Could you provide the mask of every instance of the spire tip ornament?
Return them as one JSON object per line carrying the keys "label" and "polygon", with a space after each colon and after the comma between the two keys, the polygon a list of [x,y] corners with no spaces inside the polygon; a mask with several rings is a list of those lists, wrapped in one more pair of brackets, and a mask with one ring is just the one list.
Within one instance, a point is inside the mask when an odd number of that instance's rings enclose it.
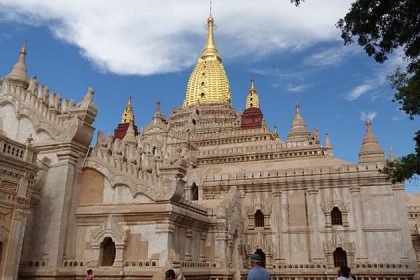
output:
{"label": "spire tip ornament", "polygon": [[121,123],[133,123],[134,125],[134,114],[131,101],[131,96],[128,96],[128,101],[124,111],[122,115],[122,119]]}

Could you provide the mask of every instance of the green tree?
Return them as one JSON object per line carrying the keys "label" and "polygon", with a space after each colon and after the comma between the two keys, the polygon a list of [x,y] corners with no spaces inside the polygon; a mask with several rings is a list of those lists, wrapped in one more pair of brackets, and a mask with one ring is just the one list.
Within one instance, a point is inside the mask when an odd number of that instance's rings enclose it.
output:
{"label": "green tree", "polygon": [[[363,49],[379,63],[385,62],[390,54],[397,50],[403,50],[403,57],[408,63],[406,70],[397,69],[395,73],[387,78],[395,92],[393,101],[400,104],[400,109],[409,115],[411,120],[420,115],[420,0],[357,0],[352,5],[345,17],[339,20],[336,25],[342,32],[341,36],[346,46],[356,41]],[[387,175],[393,183],[402,182],[416,174],[420,174],[420,130],[415,133],[415,152],[403,157],[396,161],[388,161],[382,172]],[[291,0],[297,6],[306,0]]]}

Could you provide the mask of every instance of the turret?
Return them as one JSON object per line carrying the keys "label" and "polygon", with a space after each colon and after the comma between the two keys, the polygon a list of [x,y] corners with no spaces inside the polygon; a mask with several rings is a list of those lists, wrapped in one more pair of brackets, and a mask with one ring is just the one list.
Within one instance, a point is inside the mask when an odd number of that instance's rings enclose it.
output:
{"label": "turret", "polygon": [[138,136],[138,131],[136,126],[135,123],[135,119],[134,112],[132,106],[131,99],[131,95],[130,97],[129,95],[127,104],[124,111],[123,111],[121,119],[121,122],[118,126],[114,131],[114,140],[117,139],[123,139],[126,135],[131,123],[134,132],[134,136]]}
{"label": "turret", "polygon": [[166,123],[166,117],[161,114],[161,110],[160,105],[161,105],[160,100],[159,98],[156,102],[156,107],[155,112],[153,116],[153,124],[156,125],[160,125]]}
{"label": "turret", "polygon": [[361,149],[359,153],[359,163],[378,162],[382,162],[386,161],[386,156],[385,158],[384,150],[379,146],[378,141],[375,137],[371,130],[371,122],[369,118],[367,116],[366,121],[366,132],[364,136]]}
{"label": "turret", "polygon": [[323,151],[324,151],[324,155],[329,157],[333,157],[333,150],[331,145],[330,140],[328,133],[326,133],[325,138],[325,145]]}
{"label": "turret", "polygon": [[253,107],[260,108],[259,102],[259,98],[254,86],[255,79],[251,79],[251,87],[248,94],[246,102],[246,109]]}
{"label": "turret", "polygon": [[257,92],[254,86],[254,79],[252,79],[251,82],[251,87],[248,94],[246,102],[246,108],[244,112],[242,113],[241,118],[241,129],[252,129],[261,128],[262,126],[263,119],[263,115],[260,109],[259,100]]}
{"label": "turret", "polygon": [[274,131],[273,136],[274,140],[279,140],[279,135],[277,130],[277,126],[275,124],[274,128]]}
{"label": "turret", "polygon": [[20,53],[19,58],[17,62],[14,66],[12,70],[5,78],[7,81],[21,86],[25,88],[25,89],[28,88],[29,84],[29,80],[27,76],[27,70],[25,62],[25,60],[27,52],[26,47],[26,41],[25,41],[20,51]]}
{"label": "turret", "polygon": [[292,142],[297,141],[297,142],[301,141],[305,141],[309,139],[310,135],[310,134],[309,130],[308,130],[304,120],[300,113],[300,107],[298,103],[299,102],[296,102],[295,111],[295,116],[292,122],[292,126],[290,132],[288,133],[288,137],[287,141]]}

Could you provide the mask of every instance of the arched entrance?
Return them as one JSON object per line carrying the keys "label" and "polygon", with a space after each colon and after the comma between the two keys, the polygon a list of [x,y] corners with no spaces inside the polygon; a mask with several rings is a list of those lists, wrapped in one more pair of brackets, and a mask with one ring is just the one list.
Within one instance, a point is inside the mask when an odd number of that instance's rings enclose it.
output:
{"label": "arched entrance", "polygon": [[257,249],[254,254],[258,254],[260,256],[262,260],[261,262],[261,266],[265,268],[266,266],[266,256],[264,252],[263,253],[262,249]]}
{"label": "arched entrance", "polygon": [[101,243],[101,266],[112,266],[114,263],[116,252],[115,244],[111,237],[107,237],[103,239],[105,240]]}
{"label": "arched entrance", "polygon": [[347,265],[347,256],[346,251],[345,251],[340,247],[339,247],[333,252],[334,266],[335,267],[339,267],[345,265]]}

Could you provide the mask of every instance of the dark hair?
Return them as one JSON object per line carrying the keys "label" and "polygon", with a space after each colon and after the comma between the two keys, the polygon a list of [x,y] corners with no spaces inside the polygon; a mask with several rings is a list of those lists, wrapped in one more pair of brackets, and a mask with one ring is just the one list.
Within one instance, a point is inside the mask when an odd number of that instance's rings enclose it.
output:
{"label": "dark hair", "polygon": [[340,267],[340,275],[345,277],[349,277],[350,276],[350,272],[351,270],[348,266],[344,265]]}
{"label": "dark hair", "polygon": [[175,271],[172,269],[170,269],[165,272],[165,277],[173,277],[175,280],[176,276]]}
{"label": "dark hair", "polygon": [[92,269],[88,269],[87,272],[88,275],[93,274],[93,270]]}

